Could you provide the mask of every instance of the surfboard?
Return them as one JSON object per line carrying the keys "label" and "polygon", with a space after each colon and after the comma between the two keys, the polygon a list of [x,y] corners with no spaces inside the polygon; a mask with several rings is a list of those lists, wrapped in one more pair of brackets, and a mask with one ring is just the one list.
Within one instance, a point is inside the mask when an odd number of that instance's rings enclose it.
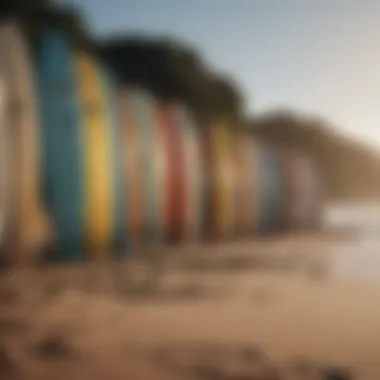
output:
{"label": "surfboard", "polygon": [[241,237],[247,237],[252,235],[253,229],[255,222],[255,211],[257,204],[255,196],[255,187],[257,184],[255,180],[254,163],[254,154],[249,136],[242,135],[237,137],[235,144],[235,159],[236,164],[235,168],[237,176],[236,182],[235,203],[235,235]]}
{"label": "surfboard", "polygon": [[119,112],[122,124],[123,162],[125,185],[123,190],[125,202],[124,215],[125,213],[125,231],[132,248],[136,247],[142,243],[144,227],[143,212],[143,204],[144,198],[142,178],[143,177],[138,136],[138,119],[136,113],[136,104],[138,100],[134,91],[125,89],[120,93],[118,102],[119,106]]}
{"label": "surfboard", "polygon": [[81,115],[80,129],[82,134],[83,150],[83,172],[84,176],[83,199],[84,236],[85,248],[90,259],[104,258],[108,256],[112,245],[113,215],[114,174],[112,170],[112,142],[111,128],[107,113],[107,102],[99,67],[93,57],[83,52],[78,52],[75,61],[78,85],[78,94],[81,105]]}
{"label": "surfboard", "polygon": [[177,114],[180,134],[182,139],[183,163],[183,170],[185,186],[185,196],[183,222],[183,232],[182,234],[184,242],[198,242],[201,237],[201,233],[203,213],[203,179],[204,171],[201,159],[201,148],[199,132],[195,122],[189,110],[183,105],[177,107]]}
{"label": "surfboard", "polygon": [[284,213],[285,219],[284,228],[287,230],[291,230],[296,227],[297,211],[297,198],[299,191],[300,183],[298,162],[297,158],[297,154],[294,150],[286,149],[284,153],[284,159],[283,166],[284,164],[285,192],[284,191],[285,198],[285,202]]}
{"label": "surfboard", "polygon": [[318,209],[318,183],[316,171],[310,159],[306,156],[301,154],[298,154],[293,157],[294,182],[293,193],[292,226],[297,229],[306,229],[312,225],[312,221],[317,217]]}
{"label": "surfboard", "polygon": [[305,213],[307,212],[307,204],[305,204],[306,199],[308,195],[307,192],[307,187],[305,187],[304,176],[304,170],[305,168],[301,159],[299,155],[294,154],[291,158],[291,169],[293,182],[292,183],[292,190],[293,188],[292,197],[291,220],[291,227],[295,229],[299,229],[302,224],[302,220],[306,217]]}
{"label": "surfboard", "polygon": [[186,198],[185,178],[186,174],[184,172],[186,169],[184,163],[184,146],[180,128],[180,120],[177,114],[177,108],[174,104],[167,105],[161,104],[157,106],[157,116],[159,119],[159,126],[164,144],[164,148],[166,169],[164,174],[165,188],[164,194],[165,198],[164,202],[165,206],[165,226],[164,230],[165,236],[165,241],[172,244],[180,242],[182,237],[184,222],[184,218]]}
{"label": "surfboard", "polygon": [[201,227],[202,240],[207,241],[213,240],[214,230],[213,224],[214,220],[213,209],[213,186],[215,174],[213,168],[212,152],[211,147],[211,130],[210,126],[202,125],[202,129],[200,135],[200,145],[201,161],[203,164],[203,202],[202,200],[203,207],[203,211]]}
{"label": "surfboard", "polygon": [[[167,146],[163,129],[160,127],[160,123],[157,117],[157,100],[152,101],[153,121],[152,126],[154,138],[153,160],[154,172],[155,176],[154,189],[156,221],[156,239],[155,241],[157,245],[164,245],[166,241],[165,221],[167,180],[168,169],[167,152]],[[175,235],[173,241],[175,243]]]}
{"label": "surfboard", "polygon": [[40,102],[42,126],[40,136],[41,142],[44,197],[53,224],[57,247],[59,253],[55,258],[66,260],[83,259],[84,237],[84,182],[83,161],[82,120],[77,88],[77,80],[75,54],[65,36],[60,30],[45,30],[40,42],[37,53],[37,61],[40,95]]}
{"label": "surfboard", "polygon": [[36,97],[37,92],[35,78],[34,63],[30,56],[26,40],[16,22],[9,20],[2,23],[0,27],[0,75],[7,89],[7,101],[5,107],[9,139],[8,143],[10,164],[8,168],[10,176],[12,198],[9,202],[8,209],[12,216],[9,220],[11,229],[9,237],[10,246],[8,248],[12,253],[10,260],[25,262],[34,261],[37,257],[43,245],[49,241],[49,230],[48,221],[40,195],[40,171],[38,130],[39,124]]}
{"label": "surfboard", "polygon": [[125,194],[126,189],[124,172],[123,167],[123,150],[125,147],[123,143],[122,126],[121,115],[117,106],[118,98],[118,87],[115,79],[108,67],[100,62],[100,70],[105,98],[110,137],[110,150],[113,176],[113,192],[112,196],[113,202],[112,216],[113,221],[112,240],[110,249],[115,253],[117,257],[127,252],[129,241],[128,236],[125,231],[126,216],[125,211],[126,206],[125,201]]}
{"label": "surfboard", "polygon": [[155,112],[153,99],[146,92],[140,91],[136,93],[134,105],[136,106],[136,121],[138,133],[139,157],[141,163],[143,195],[143,207],[144,241],[149,245],[155,245],[160,244],[164,241],[163,226],[163,215],[162,206],[163,192],[164,186],[162,176],[164,168],[164,156],[160,147],[158,146],[157,141],[160,137],[157,119]]}
{"label": "surfboard", "polygon": [[[8,173],[10,161],[9,158],[9,140],[7,124],[7,120],[5,112],[6,98],[6,89],[2,79],[0,76],[0,247],[3,248],[5,243],[6,235],[8,224],[8,209],[10,194]],[[0,259],[5,259],[5,257],[1,255]]]}
{"label": "surfboard", "polygon": [[251,194],[253,205],[252,209],[253,213],[253,223],[251,226],[251,236],[255,235],[259,233],[260,217],[260,190],[261,192],[260,183],[260,169],[261,171],[260,162],[261,159],[260,154],[260,146],[258,141],[253,138],[248,139],[251,149],[251,154],[253,185]]}
{"label": "surfboard", "polygon": [[279,161],[279,157],[275,149],[268,145],[261,142],[258,147],[260,151],[260,172],[259,170],[260,177],[259,182],[260,190],[259,213],[259,231],[262,233],[266,233],[273,232],[276,228],[277,221],[281,211],[283,192],[281,178],[281,166]]}
{"label": "surfboard", "polygon": [[235,174],[233,165],[232,148],[232,138],[228,125],[222,122],[217,122],[212,126],[211,137],[211,152],[214,173],[212,177],[213,181],[212,200],[211,198],[214,219],[213,226],[214,236],[218,238],[226,238],[232,236],[234,228],[234,217],[233,213],[234,209]]}
{"label": "surfboard", "polygon": [[316,162],[310,157],[305,157],[304,163],[306,167],[305,180],[310,192],[308,198],[308,214],[304,225],[306,229],[310,229],[315,230],[320,228],[322,223],[323,215],[323,185],[322,177]]}

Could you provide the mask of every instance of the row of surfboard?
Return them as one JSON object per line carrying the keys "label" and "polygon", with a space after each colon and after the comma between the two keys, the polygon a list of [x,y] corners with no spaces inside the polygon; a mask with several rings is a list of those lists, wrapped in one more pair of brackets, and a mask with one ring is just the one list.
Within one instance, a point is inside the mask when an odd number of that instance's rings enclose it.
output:
{"label": "row of surfboard", "polygon": [[284,153],[244,135],[235,136],[222,121],[207,128],[198,128],[188,111],[179,104],[162,104],[143,91],[121,89],[115,81],[109,68],[88,53],[74,49],[61,30],[48,30],[42,35],[37,48],[32,52],[15,22],[0,24],[0,216],[1,242],[8,259],[15,261],[35,260],[44,245],[53,240],[57,259],[94,259],[122,254],[141,244],[159,245],[238,237],[306,225],[318,217],[318,183],[314,168],[307,158],[292,152]]}

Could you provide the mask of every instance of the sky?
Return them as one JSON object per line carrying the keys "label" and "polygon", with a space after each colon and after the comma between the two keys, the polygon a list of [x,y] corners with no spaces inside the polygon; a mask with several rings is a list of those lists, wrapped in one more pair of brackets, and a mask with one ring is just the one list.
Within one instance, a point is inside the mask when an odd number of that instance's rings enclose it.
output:
{"label": "sky", "polygon": [[244,92],[248,113],[258,113],[280,107],[320,115],[333,123],[339,131],[372,144],[380,148],[380,1],[376,0],[57,0],[58,3],[70,3],[82,10],[87,22],[96,36],[105,37],[115,34],[137,32],[158,36],[175,36],[195,47],[212,67],[233,76]]}

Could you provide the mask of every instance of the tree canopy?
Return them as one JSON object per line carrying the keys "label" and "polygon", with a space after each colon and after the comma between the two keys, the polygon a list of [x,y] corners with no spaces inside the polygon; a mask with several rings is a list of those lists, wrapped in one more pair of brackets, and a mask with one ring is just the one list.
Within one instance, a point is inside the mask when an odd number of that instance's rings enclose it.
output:
{"label": "tree canopy", "polygon": [[242,115],[241,110],[242,96],[237,85],[229,78],[213,71],[211,68],[207,67],[202,59],[195,49],[189,48],[174,40],[136,37],[119,37],[98,44],[97,51],[114,69],[120,82],[124,85],[141,86],[152,92],[157,96],[164,99],[173,99],[180,100],[188,104],[198,117],[208,123],[219,117],[228,120],[236,126],[241,120]]}
{"label": "tree canopy", "polygon": [[87,27],[82,16],[74,7],[68,6],[59,6],[50,0],[2,0],[0,4],[0,19],[11,18],[16,19],[25,33],[31,44],[36,43],[41,33],[45,27],[55,27],[62,28],[76,45],[90,50],[93,44]]}

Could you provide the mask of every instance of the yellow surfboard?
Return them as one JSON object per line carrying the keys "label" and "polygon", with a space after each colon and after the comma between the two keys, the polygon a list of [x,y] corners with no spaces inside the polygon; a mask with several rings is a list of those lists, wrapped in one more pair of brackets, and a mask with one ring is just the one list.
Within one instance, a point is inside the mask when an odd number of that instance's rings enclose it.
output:
{"label": "yellow surfboard", "polygon": [[112,186],[113,182],[111,166],[111,145],[105,95],[103,88],[101,73],[94,59],[85,53],[78,53],[76,63],[78,78],[79,97],[82,103],[82,121],[81,126],[82,130],[84,173],[84,234],[85,244],[91,258],[105,257],[110,248],[112,228]]}
{"label": "yellow surfboard", "polygon": [[213,176],[214,180],[213,187],[213,197],[212,197],[214,217],[214,232],[217,237],[225,238],[232,235],[234,228],[234,195],[235,177],[233,161],[232,138],[229,125],[223,122],[218,122],[212,126],[211,137],[211,155],[213,162],[214,173]]}

